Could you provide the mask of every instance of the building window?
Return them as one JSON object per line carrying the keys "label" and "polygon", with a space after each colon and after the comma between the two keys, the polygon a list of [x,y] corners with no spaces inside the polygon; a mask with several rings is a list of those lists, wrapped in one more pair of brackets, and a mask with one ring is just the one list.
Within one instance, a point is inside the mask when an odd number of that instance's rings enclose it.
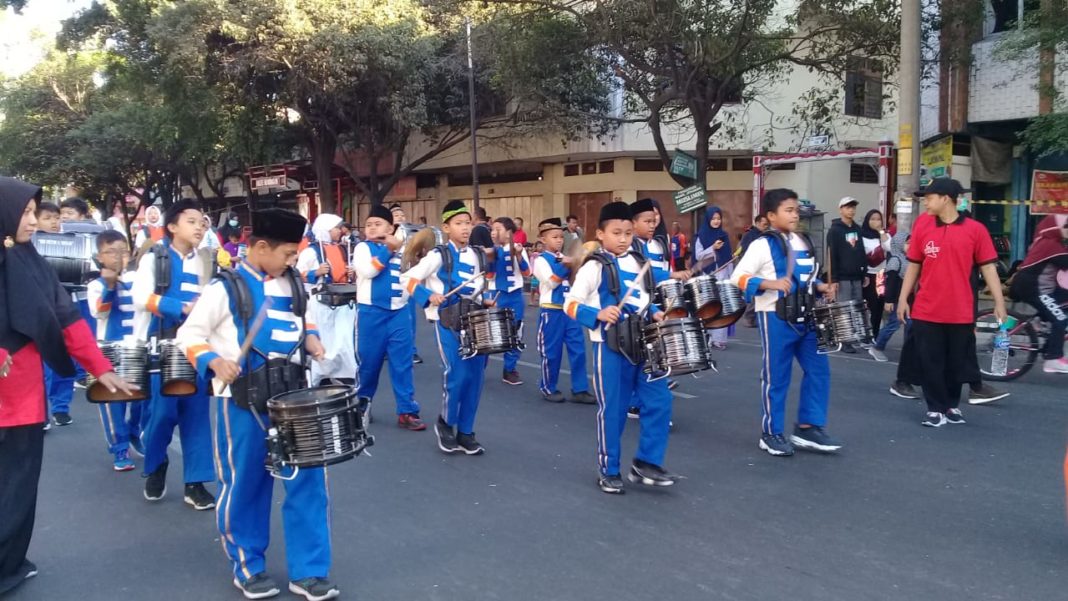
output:
{"label": "building window", "polygon": [[728,159],[724,158],[709,158],[707,160],[706,171],[728,171]]}
{"label": "building window", "polygon": [[597,173],[597,163],[593,162],[588,163],[582,163],[581,169],[582,175],[592,175]]}
{"label": "building window", "polygon": [[564,176],[570,177],[579,175],[579,164],[565,164],[564,169]]}
{"label": "building window", "polygon": [[851,163],[849,179],[850,183],[869,184],[879,184],[878,174],[875,168],[871,165],[864,163]]}
{"label": "building window", "polygon": [[847,61],[847,69],[845,77],[845,114],[851,116],[875,119],[881,119],[883,114],[882,69],[878,61],[859,57],[849,57]]}
{"label": "building window", "polygon": [[634,171],[639,172],[646,172],[663,171],[664,167],[662,161],[658,158],[656,159],[634,159]]}
{"label": "building window", "polygon": [[783,163],[785,164],[770,165],[767,167],[767,171],[779,171],[796,170],[797,163]]}
{"label": "building window", "polygon": [[610,161],[601,161],[598,165],[598,169],[600,174],[614,173],[614,161],[608,160]]}
{"label": "building window", "polygon": [[752,171],[753,167],[753,161],[752,157],[744,157],[742,158],[735,158],[731,159],[731,169],[734,171]]}
{"label": "building window", "polygon": [[986,30],[988,34],[998,33],[1026,26],[1028,17],[1040,9],[1040,0],[986,0]]}

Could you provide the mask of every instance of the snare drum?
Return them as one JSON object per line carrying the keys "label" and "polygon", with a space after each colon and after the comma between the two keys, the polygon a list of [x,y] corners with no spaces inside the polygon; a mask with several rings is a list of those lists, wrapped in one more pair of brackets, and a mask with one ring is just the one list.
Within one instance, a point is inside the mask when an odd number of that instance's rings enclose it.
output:
{"label": "snare drum", "polygon": [[522,348],[513,312],[511,308],[491,307],[484,309],[471,310],[460,314],[459,327],[461,357],[467,358],[475,356],[502,353]]}
{"label": "snare drum", "polygon": [[716,283],[722,311],[716,317],[704,320],[704,326],[708,329],[716,329],[728,327],[734,324],[744,315],[747,305],[740,289],[729,281],[720,281]]}
{"label": "snare drum", "polygon": [[332,307],[337,307],[346,306],[356,302],[357,298],[357,284],[338,284],[327,284],[320,288],[315,294],[316,299],[323,304]]}
{"label": "snare drum", "polygon": [[712,362],[701,320],[690,317],[677,318],[647,324],[643,330],[643,341],[646,351],[646,357],[644,371],[648,373],[663,373],[667,375],[684,375],[712,368]]}
{"label": "snare drum", "polygon": [[701,275],[688,279],[685,284],[685,295],[692,315],[702,320],[711,320],[718,316],[722,311],[719,292],[716,283],[716,279],[710,275]]}
{"label": "snare drum", "polygon": [[87,385],[86,396],[89,401],[98,403],[138,401],[147,399],[150,389],[148,375],[148,351],[145,345],[132,345],[119,341],[115,342],[100,342],[99,346],[102,354],[110,361],[116,374],[128,382],[137,386],[141,389],[130,396],[122,392],[111,393],[91,376],[87,376]]}
{"label": "snare drum", "polygon": [[194,395],[197,391],[197,376],[196,369],[189,361],[178,345],[176,340],[161,340],[159,344],[160,349],[161,393],[167,396],[181,397]]}
{"label": "snare drum", "polygon": [[685,317],[689,314],[685,293],[685,288],[683,283],[677,280],[670,279],[662,282],[656,285],[655,294],[655,302],[665,313],[667,318],[678,318]]}
{"label": "snare drum", "polygon": [[872,336],[869,312],[862,301],[852,300],[817,306],[813,309],[813,321],[820,349],[824,351],[835,351],[842,344],[863,344],[870,343]]}
{"label": "snare drum", "polygon": [[373,442],[364,429],[362,411],[357,401],[356,390],[353,386],[331,385],[292,391],[276,395],[267,401],[268,415],[272,425],[277,431],[277,438],[272,440],[272,454],[285,465],[300,467],[321,467],[345,461],[354,457]]}

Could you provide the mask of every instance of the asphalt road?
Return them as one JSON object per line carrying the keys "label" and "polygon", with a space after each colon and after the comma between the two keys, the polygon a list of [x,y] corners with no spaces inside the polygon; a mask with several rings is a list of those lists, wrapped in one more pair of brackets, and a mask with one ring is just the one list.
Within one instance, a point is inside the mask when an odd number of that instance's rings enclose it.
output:
{"label": "asphalt road", "polygon": [[[919,426],[923,405],[887,394],[895,364],[878,364],[863,355],[834,356],[830,431],[848,445],[837,457],[801,454],[781,460],[759,452],[758,345],[753,330],[742,329],[726,351],[716,352],[721,373],[682,378],[666,466],[688,477],[670,490],[630,490],[623,496],[608,496],[596,489],[594,407],[543,403],[538,393],[533,311],[529,311],[522,387],[511,387],[499,381],[501,362],[491,359],[476,430],[488,453],[480,457],[446,457],[436,450],[432,432],[412,433],[395,428],[388,385],[377,400],[374,454],[330,468],[335,579],[347,599],[380,600],[719,600],[1055,600],[1068,595],[1068,545],[1062,465],[1065,452],[1068,378],[1033,373],[1007,386],[1014,396],[991,406],[963,408],[969,424],[933,430]],[[238,599],[210,512],[197,513],[181,502],[180,468],[171,469],[168,497],[156,505],[143,501],[141,472],[113,473],[95,407],[77,401],[74,424],[48,433],[37,526],[30,554],[41,574],[7,598],[13,600]],[[429,423],[440,405],[440,368],[429,326],[420,325],[419,344],[427,363],[416,367],[417,393]],[[275,511],[268,570],[281,582],[286,578],[280,516]],[[636,423],[630,423],[624,445],[625,463],[635,450]],[[279,510],[283,491],[277,486],[275,508]]]}

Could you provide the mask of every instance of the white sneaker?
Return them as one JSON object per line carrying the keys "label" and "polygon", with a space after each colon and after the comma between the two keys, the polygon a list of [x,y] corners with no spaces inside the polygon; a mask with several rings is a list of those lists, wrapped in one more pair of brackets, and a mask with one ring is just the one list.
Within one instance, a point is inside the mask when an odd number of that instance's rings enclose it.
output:
{"label": "white sneaker", "polygon": [[1044,361],[1043,370],[1044,373],[1068,373],[1068,359],[1062,358]]}
{"label": "white sneaker", "polygon": [[936,428],[944,426],[948,423],[945,414],[936,412],[927,412],[924,421],[921,422],[923,426],[933,427]]}
{"label": "white sneaker", "polygon": [[873,357],[874,360],[878,362],[887,362],[888,358],[883,351],[879,350],[874,347],[868,349],[869,355]]}

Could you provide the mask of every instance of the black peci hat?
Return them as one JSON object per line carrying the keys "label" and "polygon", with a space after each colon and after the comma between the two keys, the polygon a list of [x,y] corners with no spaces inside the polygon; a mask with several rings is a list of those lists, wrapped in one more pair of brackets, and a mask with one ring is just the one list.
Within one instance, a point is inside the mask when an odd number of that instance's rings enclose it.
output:
{"label": "black peci hat", "polygon": [[652,198],[643,198],[636,201],[630,205],[631,214],[635,217],[642,213],[653,211],[657,208]]}
{"label": "black peci hat", "polygon": [[368,218],[373,217],[381,218],[391,224],[393,224],[393,216],[391,210],[382,205],[373,205],[369,211]]}
{"label": "black peci hat", "polygon": [[303,238],[308,221],[298,213],[278,208],[269,208],[253,212],[252,217],[252,237],[286,243],[300,243]]}
{"label": "black peci hat", "polygon": [[609,220],[624,220],[628,221],[632,220],[633,216],[631,208],[627,203],[620,201],[615,201],[606,204],[600,209],[598,221],[599,227]]}

